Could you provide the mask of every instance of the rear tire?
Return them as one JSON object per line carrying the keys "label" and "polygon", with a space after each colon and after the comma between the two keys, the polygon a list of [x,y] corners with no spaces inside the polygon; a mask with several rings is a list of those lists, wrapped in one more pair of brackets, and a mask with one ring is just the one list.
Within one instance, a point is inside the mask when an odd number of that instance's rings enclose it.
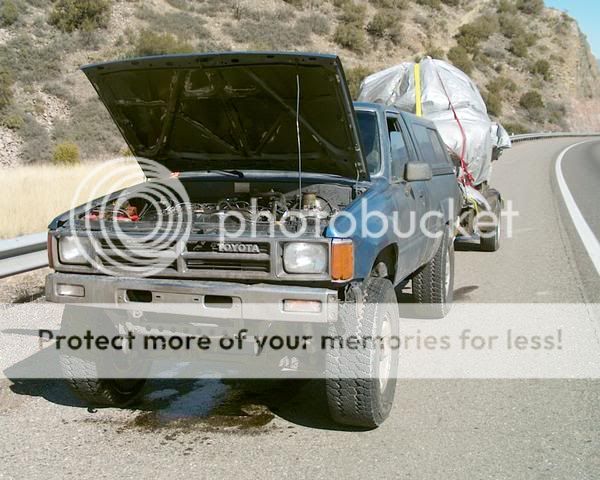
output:
{"label": "rear tire", "polygon": [[451,309],[453,298],[454,272],[454,243],[451,238],[449,229],[446,229],[439,247],[434,257],[424,266],[419,269],[412,277],[412,293],[414,303],[419,304],[416,310],[416,316],[423,318],[444,318]]}
{"label": "rear tire", "polygon": [[339,424],[364,428],[374,428],[380,425],[388,416],[391,410],[395,394],[397,366],[397,350],[392,350],[389,338],[398,334],[399,316],[395,292],[392,284],[388,279],[371,277],[364,281],[360,288],[361,298],[345,302],[341,307],[338,321],[331,325],[330,333],[331,337],[340,336],[347,340],[351,335],[358,338],[371,337],[378,337],[388,338],[387,342],[371,342],[371,348],[350,349],[345,346],[341,348],[333,348],[327,352],[326,370],[326,394],[330,413],[333,420]]}
{"label": "rear tire", "polygon": [[500,217],[500,213],[499,208],[495,213],[498,220],[495,228],[492,235],[491,232],[486,232],[480,239],[480,250],[484,252],[493,252],[497,251],[500,247],[500,238],[501,232]]}
{"label": "rear tire", "polygon": [[502,201],[499,193],[494,189],[491,188],[486,190],[485,194],[489,204],[494,214],[490,221],[494,221],[496,224],[493,230],[494,231],[482,232],[484,236],[481,236],[480,241],[480,250],[484,252],[492,252],[497,251],[500,247],[501,225],[501,219]]}

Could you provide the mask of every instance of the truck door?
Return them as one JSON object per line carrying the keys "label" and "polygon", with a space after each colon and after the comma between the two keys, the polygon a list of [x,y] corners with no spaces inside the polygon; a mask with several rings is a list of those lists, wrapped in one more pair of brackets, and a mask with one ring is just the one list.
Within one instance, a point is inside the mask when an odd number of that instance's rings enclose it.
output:
{"label": "truck door", "polygon": [[399,254],[398,271],[398,278],[404,278],[414,272],[422,263],[422,259],[425,253],[425,244],[426,240],[419,226],[419,220],[426,208],[426,195],[424,182],[406,182],[404,178],[405,165],[409,161],[414,161],[417,157],[410,138],[402,128],[401,121],[397,115],[388,114],[387,123],[390,137],[391,159],[391,186],[395,203],[396,212],[394,223],[395,235],[397,239],[397,246]]}
{"label": "truck door", "polygon": [[[415,142],[423,160],[430,164],[433,175],[431,180],[423,183],[427,190],[426,195],[429,202],[427,208],[427,212],[439,212],[443,213],[442,207],[442,203],[445,199],[446,192],[450,191],[450,185],[445,182],[455,182],[450,163],[439,138],[437,131],[429,126],[417,123],[412,126],[412,132],[414,136]],[[427,256],[430,257],[434,254],[440,242],[445,226],[445,218],[438,214],[436,215],[428,215],[428,219],[425,223],[428,231],[437,236],[427,235],[428,239],[428,245]]]}

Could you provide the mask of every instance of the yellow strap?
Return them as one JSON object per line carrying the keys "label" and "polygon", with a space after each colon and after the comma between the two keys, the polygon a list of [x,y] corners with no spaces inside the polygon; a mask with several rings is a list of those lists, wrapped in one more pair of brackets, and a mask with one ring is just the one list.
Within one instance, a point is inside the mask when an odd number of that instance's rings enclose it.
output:
{"label": "yellow strap", "polygon": [[416,107],[415,112],[418,117],[422,116],[421,86],[420,65],[419,63],[415,63],[414,68],[415,90],[415,101]]}

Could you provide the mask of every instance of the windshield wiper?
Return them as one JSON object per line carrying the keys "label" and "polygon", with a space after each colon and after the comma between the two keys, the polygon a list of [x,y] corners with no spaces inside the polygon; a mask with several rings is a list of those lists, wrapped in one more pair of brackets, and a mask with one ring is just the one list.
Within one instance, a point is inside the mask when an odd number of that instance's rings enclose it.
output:
{"label": "windshield wiper", "polygon": [[227,175],[231,177],[244,178],[244,174],[245,173],[240,170],[231,169],[229,170],[213,169],[211,168],[210,170],[206,170],[206,173],[219,173],[222,175]]}
{"label": "windshield wiper", "polygon": [[244,173],[242,171],[234,169],[223,170],[221,169],[209,169],[211,170],[206,170],[207,173],[219,173],[223,175],[234,176],[238,178],[242,178],[244,177]]}

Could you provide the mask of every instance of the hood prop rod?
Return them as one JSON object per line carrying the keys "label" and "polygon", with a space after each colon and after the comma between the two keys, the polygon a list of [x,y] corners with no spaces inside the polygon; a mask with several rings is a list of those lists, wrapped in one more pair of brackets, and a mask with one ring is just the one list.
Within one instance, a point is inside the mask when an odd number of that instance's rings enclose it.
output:
{"label": "hood prop rod", "polygon": [[302,210],[302,162],[301,149],[300,126],[299,120],[300,98],[300,81],[298,73],[296,76],[297,83],[296,110],[296,129],[297,137],[298,159],[298,170],[299,192],[299,209]]}

